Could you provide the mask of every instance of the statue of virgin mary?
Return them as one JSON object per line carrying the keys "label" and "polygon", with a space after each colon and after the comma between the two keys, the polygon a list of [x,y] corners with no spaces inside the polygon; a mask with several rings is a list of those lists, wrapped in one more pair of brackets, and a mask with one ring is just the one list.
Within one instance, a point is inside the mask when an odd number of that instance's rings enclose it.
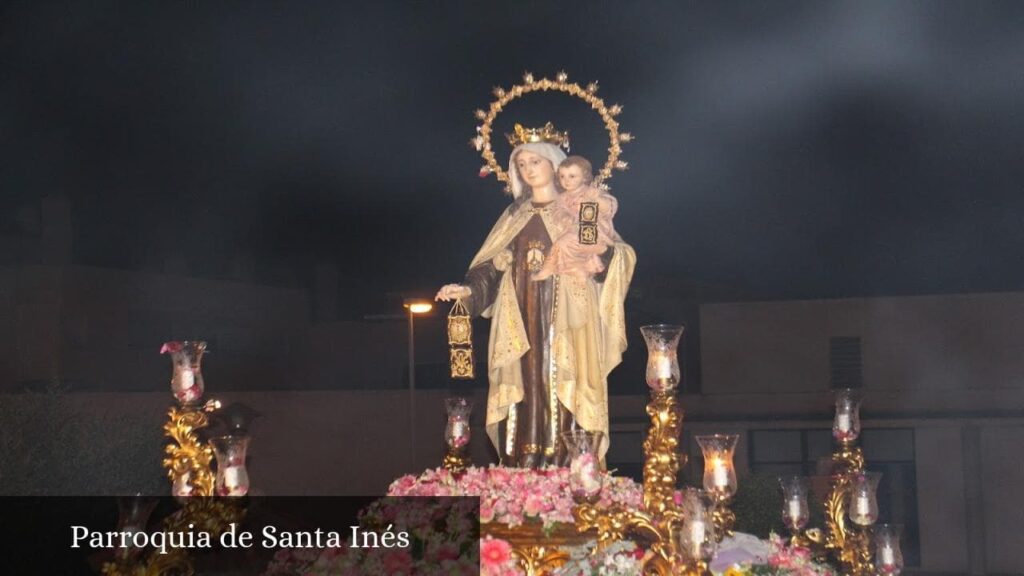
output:
{"label": "statue of virgin mary", "polygon": [[559,192],[555,172],[566,156],[556,144],[536,137],[539,131],[525,131],[533,136],[517,143],[511,155],[508,171],[513,202],[501,215],[471,263],[462,283],[443,286],[436,295],[438,300],[462,299],[470,313],[491,319],[487,365],[489,385],[486,419],[487,433],[505,465],[535,467],[558,463],[563,446],[559,441],[560,433],[576,428],[603,434],[599,449],[602,462],[608,447],[609,422],[607,381],[610,371],[619,364],[626,346],[624,303],[635,265],[635,252],[626,242],[615,242],[602,256],[606,270],[594,276],[557,275],[534,281],[530,276],[541,268],[554,240],[564,232],[553,214]]}

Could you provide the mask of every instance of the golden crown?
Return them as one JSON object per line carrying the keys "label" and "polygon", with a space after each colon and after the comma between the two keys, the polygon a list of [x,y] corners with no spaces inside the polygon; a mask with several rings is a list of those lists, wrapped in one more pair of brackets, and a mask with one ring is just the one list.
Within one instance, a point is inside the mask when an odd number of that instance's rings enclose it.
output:
{"label": "golden crown", "polygon": [[515,124],[513,133],[505,135],[509,142],[513,147],[528,143],[547,143],[556,145],[568,149],[569,147],[569,137],[568,132],[560,132],[555,129],[552,123],[548,122],[541,128],[526,128],[519,124]]}

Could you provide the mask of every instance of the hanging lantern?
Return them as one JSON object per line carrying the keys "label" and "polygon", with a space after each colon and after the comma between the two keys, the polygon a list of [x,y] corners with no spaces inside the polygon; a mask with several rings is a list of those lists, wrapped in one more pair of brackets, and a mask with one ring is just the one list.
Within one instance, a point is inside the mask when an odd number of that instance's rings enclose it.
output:
{"label": "hanging lantern", "polygon": [[474,367],[474,360],[472,346],[472,328],[471,319],[468,311],[461,299],[457,299],[450,311],[448,317],[448,339],[450,350],[450,360],[451,378],[456,379],[471,379],[475,378]]}

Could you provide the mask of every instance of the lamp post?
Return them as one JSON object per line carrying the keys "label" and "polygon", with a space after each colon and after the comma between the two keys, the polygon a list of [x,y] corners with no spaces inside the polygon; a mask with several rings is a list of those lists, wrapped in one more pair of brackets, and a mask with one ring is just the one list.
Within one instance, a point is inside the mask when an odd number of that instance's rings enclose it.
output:
{"label": "lamp post", "polygon": [[429,300],[416,298],[407,298],[402,302],[408,313],[408,346],[409,382],[410,438],[410,463],[415,469],[415,350],[414,319],[415,315],[429,313],[434,306]]}

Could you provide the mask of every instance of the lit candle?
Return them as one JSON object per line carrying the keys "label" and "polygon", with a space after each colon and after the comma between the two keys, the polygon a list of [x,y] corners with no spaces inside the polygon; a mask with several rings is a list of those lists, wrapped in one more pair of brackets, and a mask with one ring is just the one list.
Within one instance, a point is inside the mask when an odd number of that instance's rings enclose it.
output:
{"label": "lit candle", "polygon": [[836,421],[836,426],[839,431],[844,432],[851,432],[851,421],[850,414],[845,412],[841,412],[837,414]]}
{"label": "lit candle", "polygon": [[895,565],[895,551],[891,545],[885,545],[879,548],[879,557],[882,565],[888,567]]}
{"label": "lit candle", "polygon": [[852,510],[850,513],[850,519],[856,523],[862,525],[871,524],[875,519],[872,509],[870,497],[864,493],[859,493],[852,499]]}
{"label": "lit candle", "polygon": [[691,543],[692,547],[691,554],[698,559],[701,555],[701,551],[706,535],[706,527],[704,522],[700,520],[694,520],[691,524]]}
{"label": "lit candle", "polygon": [[240,484],[243,471],[243,466],[227,466],[224,472],[224,484],[230,487],[236,487]]}
{"label": "lit candle", "polygon": [[788,500],[787,504],[789,517],[794,521],[799,520],[803,514],[801,502],[799,498],[795,497]]}
{"label": "lit candle", "polygon": [[181,389],[186,390],[194,386],[194,382],[195,378],[194,373],[191,369],[187,368],[182,370],[181,375]]}
{"label": "lit candle", "polygon": [[449,445],[454,448],[460,448],[468,444],[469,436],[468,424],[464,418],[451,418],[449,421],[450,431],[450,435],[448,439]]}
{"label": "lit candle", "polygon": [[723,460],[715,458],[712,462],[712,473],[713,483],[716,488],[723,488],[728,487],[729,481],[728,470]]}
{"label": "lit candle", "polygon": [[248,475],[243,465],[234,465],[225,467],[223,478],[224,495],[233,496],[241,496],[246,494],[248,489]]}
{"label": "lit candle", "polygon": [[190,368],[187,367],[180,370],[172,386],[176,398],[181,402],[186,403],[190,403],[198,399],[200,392],[196,384],[195,372]]}
{"label": "lit candle", "polygon": [[672,379],[672,363],[670,358],[667,353],[657,353],[653,359],[655,363],[655,373],[657,378],[662,379]]}

